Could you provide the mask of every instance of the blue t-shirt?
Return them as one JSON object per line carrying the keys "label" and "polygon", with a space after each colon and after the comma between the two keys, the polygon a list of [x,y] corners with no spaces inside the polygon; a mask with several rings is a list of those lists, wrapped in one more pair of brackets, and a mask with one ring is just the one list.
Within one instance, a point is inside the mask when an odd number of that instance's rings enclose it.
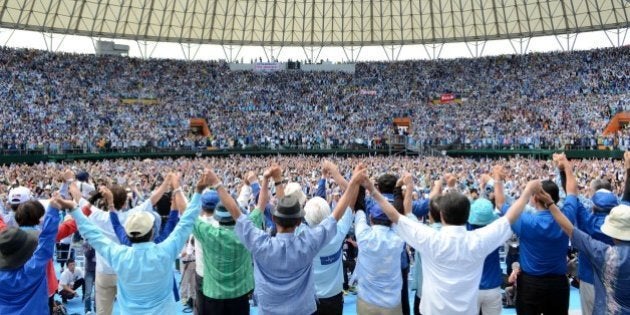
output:
{"label": "blue t-shirt", "polygon": [[[567,235],[563,232],[548,210],[532,211],[523,212],[519,219],[512,225],[512,229],[520,237],[520,263],[522,271],[527,274],[536,276],[553,275],[564,275],[567,271],[567,252],[569,240]],[[570,221],[575,223],[575,218],[578,205],[578,201],[576,195],[568,195],[565,200],[561,210]]]}
{"label": "blue t-shirt", "polygon": [[[483,270],[479,288],[481,290],[493,289],[501,286],[503,282],[503,273],[500,265],[500,261],[499,248],[497,248],[487,256],[484,262]],[[468,225],[468,229],[472,231],[483,226]]]}

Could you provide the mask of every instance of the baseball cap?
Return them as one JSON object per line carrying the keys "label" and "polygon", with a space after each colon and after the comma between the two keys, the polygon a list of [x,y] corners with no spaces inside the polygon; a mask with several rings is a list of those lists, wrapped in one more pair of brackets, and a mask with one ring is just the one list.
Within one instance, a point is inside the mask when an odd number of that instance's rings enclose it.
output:
{"label": "baseball cap", "polygon": [[210,190],[204,193],[203,193],[201,197],[202,209],[207,210],[213,211],[219,202],[219,198],[218,193],[214,190]]}
{"label": "baseball cap", "polygon": [[136,237],[143,236],[150,232],[154,226],[155,217],[149,213],[145,211],[140,211],[132,214],[127,218],[124,228],[127,235]]}
{"label": "baseball cap", "polygon": [[31,190],[25,187],[21,186],[14,188],[9,192],[8,199],[10,204],[15,205],[21,204],[31,199],[32,199],[32,197]]}
{"label": "baseball cap", "polygon": [[619,202],[616,196],[611,191],[604,189],[600,189],[593,195],[592,200],[595,207],[594,211],[607,213],[611,211],[615,207],[619,205]]}

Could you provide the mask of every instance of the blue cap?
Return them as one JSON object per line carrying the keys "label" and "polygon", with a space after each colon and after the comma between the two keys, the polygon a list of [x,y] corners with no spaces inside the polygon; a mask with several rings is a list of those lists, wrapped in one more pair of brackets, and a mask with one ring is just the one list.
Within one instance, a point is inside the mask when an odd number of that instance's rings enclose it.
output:
{"label": "blue cap", "polygon": [[429,206],[430,200],[428,199],[424,199],[417,202],[413,202],[412,205],[412,212],[415,216],[419,218],[428,215],[429,211]]}
{"label": "blue cap", "polygon": [[219,197],[217,192],[213,190],[210,190],[206,192],[201,196],[202,209],[207,210],[213,211],[219,202]]}
{"label": "blue cap", "polygon": [[472,203],[468,220],[468,223],[473,225],[484,226],[489,224],[499,217],[494,213],[494,207],[492,203],[488,200],[484,198],[480,198]]}
{"label": "blue cap", "polygon": [[594,206],[598,209],[593,209],[596,211],[606,212],[607,213],[611,211],[611,209],[619,205],[619,202],[617,198],[611,191],[604,189],[600,189],[593,195],[592,199]]}

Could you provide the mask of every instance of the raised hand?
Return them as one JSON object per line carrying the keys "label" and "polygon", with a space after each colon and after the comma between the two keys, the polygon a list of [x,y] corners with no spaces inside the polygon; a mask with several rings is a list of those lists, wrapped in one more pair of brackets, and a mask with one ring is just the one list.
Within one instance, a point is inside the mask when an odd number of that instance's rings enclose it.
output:
{"label": "raised hand", "polygon": [[75,202],[77,202],[81,199],[82,195],[82,194],[77,185],[76,182],[74,182],[70,184],[68,189],[70,195]]}
{"label": "raised hand", "polygon": [[624,154],[624,166],[626,170],[629,170],[630,168],[630,151],[626,151]]}
{"label": "raised hand", "polygon": [[410,172],[405,172],[403,175],[402,180],[404,184],[407,188],[408,189],[412,188],[413,184],[413,177]]}
{"label": "raised hand", "polygon": [[108,206],[108,207],[113,208],[113,194],[111,191],[111,190],[104,186],[100,186],[102,187],[99,187],[99,191],[106,202]]}
{"label": "raised hand", "polygon": [[547,208],[553,204],[554,204],[554,202],[552,198],[548,193],[541,189],[541,190],[536,193],[535,196],[536,200],[537,200],[543,205]]}
{"label": "raised hand", "polygon": [[505,169],[502,165],[495,165],[493,168],[492,174],[495,180],[505,180],[507,173]]}

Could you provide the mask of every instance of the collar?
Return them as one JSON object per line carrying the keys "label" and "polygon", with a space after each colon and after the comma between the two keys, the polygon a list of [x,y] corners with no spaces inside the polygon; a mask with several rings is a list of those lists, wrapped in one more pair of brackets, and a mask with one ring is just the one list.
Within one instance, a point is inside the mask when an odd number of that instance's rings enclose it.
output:
{"label": "collar", "polygon": [[137,243],[133,243],[132,246],[134,248],[139,248],[143,249],[152,247],[152,246],[156,244],[152,241],[148,241],[150,242]]}
{"label": "collar", "polygon": [[444,233],[451,234],[461,234],[468,231],[465,225],[442,225],[440,231]]}

